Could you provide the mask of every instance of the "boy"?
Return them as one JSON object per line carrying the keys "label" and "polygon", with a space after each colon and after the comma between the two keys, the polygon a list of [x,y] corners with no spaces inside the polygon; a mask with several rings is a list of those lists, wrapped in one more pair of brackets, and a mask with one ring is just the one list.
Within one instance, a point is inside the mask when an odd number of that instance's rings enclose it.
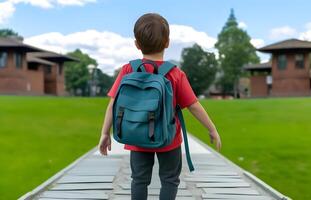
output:
{"label": "boy", "polygon": [[[180,181],[179,177],[181,172],[182,165],[181,148],[182,139],[181,134],[181,125],[176,115],[176,134],[172,143],[162,148],[142,148],[137,146],[125,145],[125,149],[130,150],[130,164],[132,172],[131,192],[132,200],[146,200],[148,195],[147,187],[151,181],[152,171],[155,151],[159,162],[159,174],[161,182],[160,200],[175,200]],[[154,13],[150,13],[142,16],[137,20],[134,27],[135,41],[135,46],[143,53],[143,61],[151,60],[159,66],[163,63],[164,49],[169,47],[169,26],[167,21],[160,15]],[[182,108],[187,108],[210,132],[211,142],[215,141],[217,149],[220,150],[221,146],[221,141],[218,133],[213,123],[199,102],[192,89],[184,72],[175,66],[165,77],[171,81],[173,92],[173,103],[175,108],[177,104]],[[120,72],[108,94],[111,98],[107,108],[101,136],[99,143],[99,149],[102,155],[107,155],[107,149],[111,151],[111,142],[110,129],[112,125],[112,107],[117,90],[121,80],[124,75],[132,72],[131,65],[127,64],[122,67]],[[147,64],[145,66],[147,72],[152,72],[153,69],[151,65]]]}

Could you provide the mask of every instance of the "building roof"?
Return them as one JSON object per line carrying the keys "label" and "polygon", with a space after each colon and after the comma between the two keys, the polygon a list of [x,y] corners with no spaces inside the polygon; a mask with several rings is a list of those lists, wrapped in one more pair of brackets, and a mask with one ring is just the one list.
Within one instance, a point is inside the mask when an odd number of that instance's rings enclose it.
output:
{"label": "building roof", "polygon": [[0,37],[0,50],[3,49],[17,49],[21,51],[28,52],[42,52],[45,51],[41,49],[27,44],[23,43],[23,41],[16,39],[18,38],[8,37]]}
{"label": "building roof", "polygon": [[0,50],[7,49],[17,49],[21,51],[28,52],[27,55],[27,60],[34,62],[46,64],[52,64],[49,62],[59,62],[74,61],[78,61],[78,59],[70,57],[70,56],[60,54],[44,50],[27,44],[23,43],[23,41],[13,37],[0,37]]}
{"label": "building roof", "polygon": [[39,52],[31,53],[27,53],[32,57],[40,58],[46,60],[47,60],[51,62],[58,62],[75,61],[79,61],[78,59],[65,55],[52,52],[46,51],[44,52]]}
{"label": "building roof", "polygon": [[267,71],[271,70],[272,66],[271,62],[267,62],[263,63],[253,64],[248,64],[243,67],[245,70],[254,71]]}
{"label": "building roof", "polygon": [[26,58],[27,62],[30,63],[36,63],[48,65],[54,65],[54,63],[47,60],[41,59],[32,55],[29,53],[27,53]]}
{"label": "building roof", "polygon": [[294,39],[287,39],[289,40],[284,40],[279,42],[268,45],[261,48],[257,49],[258,51],[270,53],[280,51],[299,50],[306,50],[311,51],[311,42],[302,40]]}

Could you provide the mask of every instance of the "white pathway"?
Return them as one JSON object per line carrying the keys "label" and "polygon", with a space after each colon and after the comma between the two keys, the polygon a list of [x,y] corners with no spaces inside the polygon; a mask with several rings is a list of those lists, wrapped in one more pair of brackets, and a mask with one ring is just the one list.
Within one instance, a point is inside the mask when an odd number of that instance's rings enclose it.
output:
{"label": "white pathway", "polygon": [[[99,153],[96,147],[40,185],[20,198],[21,200],[28,199],[50,200],[69,199],[75,199],[79,200],[86,199],[104,199],[129,200],[131,192],[130,188],[131,176],[130,178],[131,171],[129,165],[129,151],[123,149],[124,146],[115,142],[112,137],[112,151],[108,151],[108,156],[104,156]],[[289,198],[281,194],[248,172],[243,170],[200,141],[188,134],[192,158],[195,168],[195,172],[189,172],[183,149],[183,169],[180,177],[181,181],[177,195],[177,200],[199,200],[203,199],[226,200],[285,200]],[[152,182],[148,188],[148,199],[153,200],[159,198],[159,191],[161,186],[158,174],[158,165],[156,158],[153,170]]]}

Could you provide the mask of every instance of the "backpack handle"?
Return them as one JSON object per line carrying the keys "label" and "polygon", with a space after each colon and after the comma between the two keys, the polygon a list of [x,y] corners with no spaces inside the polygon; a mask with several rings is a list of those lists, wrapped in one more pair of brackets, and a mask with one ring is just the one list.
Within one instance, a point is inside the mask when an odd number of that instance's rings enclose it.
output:
{"label": "backpack handle", "polygon": [[137,72],[141,72],[142,71],[141,66],[144,66],[145,68],[144,64],[151,64],[153,67],[153,72],[154,74],[158,74],[158,66],[156,65],[157,64],[151,61],[146,61],[148,62],[144,62],[140,64],[137,68]]}

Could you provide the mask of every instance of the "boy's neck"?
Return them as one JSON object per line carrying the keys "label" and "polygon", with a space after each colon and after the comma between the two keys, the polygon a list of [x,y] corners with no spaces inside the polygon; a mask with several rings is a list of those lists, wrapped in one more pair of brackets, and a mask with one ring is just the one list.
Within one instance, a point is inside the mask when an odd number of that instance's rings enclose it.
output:
{"label": "boy's neck", "polygon": [[159,52],[161,53],[149,54],[143,54],[143,58],[148,59],[146,60],[159,61],[163,61],[164,53],[165,52]]}

